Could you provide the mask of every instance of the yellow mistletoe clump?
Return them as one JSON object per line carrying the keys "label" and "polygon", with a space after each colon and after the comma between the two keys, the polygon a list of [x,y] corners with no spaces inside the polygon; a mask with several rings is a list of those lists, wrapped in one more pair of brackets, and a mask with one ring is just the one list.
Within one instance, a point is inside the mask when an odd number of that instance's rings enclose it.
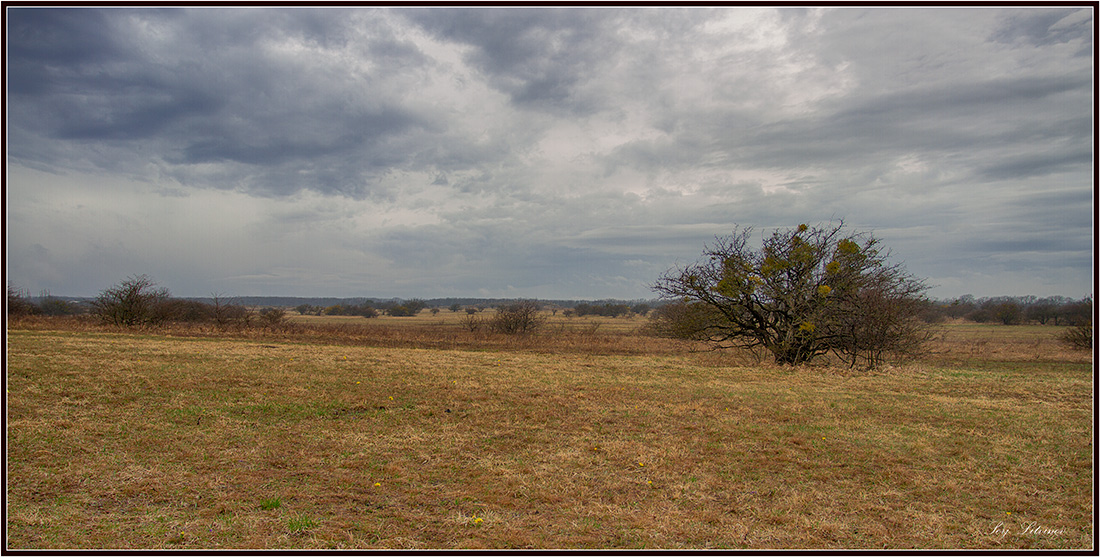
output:
{"label": "yellow mistletoe clump", "polygon": [[817,289],[818,294],[821,296],[826,296],[830,293],[832,289],[827,285],[820,285]]}

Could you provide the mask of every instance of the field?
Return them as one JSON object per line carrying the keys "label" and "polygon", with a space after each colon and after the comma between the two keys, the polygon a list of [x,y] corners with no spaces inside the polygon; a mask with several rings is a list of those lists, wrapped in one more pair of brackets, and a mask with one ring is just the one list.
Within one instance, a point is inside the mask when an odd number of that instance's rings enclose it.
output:
{"label": "field", "polygon": [[133,332],[39,320],[9,323],[7,334],[7,549],[82,548],[176,549],[297,548],[844,548],[1093,549],[1094,410],[1091,353],[1069,351],[1054,340],[1058,328],[947,325],[927,357],[870,373],[823,365],[792,369],[774,366],[752,354],[708,351],[697,345],[640,336],[643,320],[551,317],[542,334],[522,338],[465,331],[460,316],[445,310],[437,316],[377,319],[298,317],[289,329],[218,334],[196,327]]}

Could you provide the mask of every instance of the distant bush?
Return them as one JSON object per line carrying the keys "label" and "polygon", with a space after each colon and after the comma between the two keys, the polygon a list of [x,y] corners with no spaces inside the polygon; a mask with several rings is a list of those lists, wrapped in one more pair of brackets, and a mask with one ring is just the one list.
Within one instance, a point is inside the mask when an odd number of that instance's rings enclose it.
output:
{"label": "distant bush", "polygon": [[276,327],[284,323],[286,315],[285,309],[277,308],[265,308],[260,311],[260,322],[265,328],[272,327]]}
{"label": "distant bush", "polygon": [[649,333],[660,337],[693,340],[706,340],[710,337],[707,331],[707,326],[716,316],[716,311],[706,304],[685,302],[680,301],[666,304],[650,312],[650,322],[647,328]]}
{"label": "distant bush", "polygon": [[155,306],[152,311],[157,315],[156,322],[172,321],[193,323],[211,321],[215,315],[213,306],[199,301],[169,298],[162,301]]}
{"label": "distant bush", "polygon": [[414,316],[427,307],[427,303],[423,300],[414,298],[406,301],[396,299],[380,303],[378,307],[382,312],[389,316],[402,317]]}
{"label": "distant bush", "polygon": [[361,316],[367,318],[374,318],[379,315],[379,311],[373,307],[368,303],[363,303],[359,305],[345,305],[341,304],[330,306],[320,311],[325,315],[334,315]]}
{"label": "distant bush", "polygon": [[1079,321],[1078,324],[1067,330],[1058,338],[1075,349],[1091,349],[1094,344],[1094,338],[1093,323],[1091,318],[1093,302],[1091,298],[1085,298],[1080,304],[1089,316]]}
{"label": "distant bush", "polygon": [[293,308],[301,315],[321,315],[324,310],[325,309],[319,306],[315,306],[308,304],[301,304]]}
{"label": "distant bush", "polygon": [[418,311],[405,305],[397,305],[389,307],[386,311],[386,315],[397,317],[408,317],[416,315]]}
{"label": "distant bush", "polygon": [[251,312],[244,306],[226,299],[219,294],[212,295],[213,302],[211,309],[212,319],[218,327],[224,328],[233,325],[240,327],[246,327],[250,325],[252,316]]}
{"label": "distant bush", "polygon": [[1092,322],[1087,322],[1068,329],[1058,338],[1075,349],[1091,349],[1094,344],[1094,336]]}
{"label": "distant bush", "polygon": [[105,323],[122,326],[154,325],[166,320],[168,315],[157,307],[169,299],[169,291],[165,288],[158,288],[151,278],[145,275],[129,277],[116,285],[103,291],[93,303],[93,312]]}
{"label": "distant bush", "polygon": [[483,320],[476,315],[476,309],[475,311],[468,313],[462,322],[464,328],[471,332],[477,332],[483,324]]}
{"label": "distant bush", "polygon": [[509,334],[521,334],[533,332],[546,320],[537,314],[540,308],[537,302],[530,300],[524,300],[513,304],[501,306],[489,323],[490,329],[494,332]]}
{"label": "distant bush", "polygon": [[581,303],[576,305],[573,309],[574,313],[579,316],[592,315],[596,315],[608,317],[617,317],[631,313],[631,307],[625,304],[614,304],[610,303],[596,304]]}
{"label": "distant bush", "polygon": [[8,285],[7,292],[6,315],[10,317],[38,314],[40,309],[31,302],[29,294],[24,290]]}

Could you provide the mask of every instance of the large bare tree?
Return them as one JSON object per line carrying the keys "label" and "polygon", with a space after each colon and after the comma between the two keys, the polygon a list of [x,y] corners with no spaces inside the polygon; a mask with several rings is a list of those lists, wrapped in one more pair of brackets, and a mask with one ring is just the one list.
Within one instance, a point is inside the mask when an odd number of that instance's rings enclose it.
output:
{"label": "large bare tree", "polygon": [[888,353],[913,353],[928,334],[916,317],[926,301],[924,283],[908,274],[900,264],[890,264],[872,234],[846,234],[842,223],[826,228],[803,225],[787,230],[777,230],[763,239],[760,250],[750,248],[751,228],[742,229],[706,248],[703,260],[683,268],[671,270],[659,279],[654,289],[666,298],[707,309],[691,312],[693,332],[721,346],[767,349],[779,364],[801,364],[831,351],[853,366],[861,362],[876,367]]}

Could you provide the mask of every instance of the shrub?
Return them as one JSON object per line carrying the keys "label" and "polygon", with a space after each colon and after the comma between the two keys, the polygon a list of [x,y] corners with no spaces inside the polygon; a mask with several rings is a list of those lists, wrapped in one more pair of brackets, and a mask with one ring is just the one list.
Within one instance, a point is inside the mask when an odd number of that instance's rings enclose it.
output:
{"label": "shrub", "polygon": [[7,292],[6,315],[10,317],[19,316],[30,315],[39,313],[39,308],[31,302],[29,294],[24,290],[8,285]]}
{"label": "shrub", "polygon": [[533,332],[546,320],[538,315],[539,305],[531,300],[524,300],[513,304],[501,306],[496,314],[489,323],[490,329],[494,332],[509,334],[521,334]]}
{"label": "shrub", "polygon": [[652,311],[648,328],[649,333],[662,337],[695,340],[705,340],[709,338],[707,330],[709,323],[720,317],[711,306],[702,303],[678,301],[663,305]]}
{"label": "shrub", "polygon": [[152,308],[156,316],[155,322],[173,321],[188,322],[202,322],[212,320],[214,316],[214,308],[210,305],[199,301],[179,299],[165,299]]}
{"label": "shrub", "polygon": [[398,317],[408,317],[413,316],[420,310],[415,310],[405,305],[394,305],[387,309],[386,313],[391,316]]}
{"label": "shrub", "polygon": [[462,322],[464,328],[471,332],[477,332],[481,327],[483,323],[482,319],[476,315],[476,311],[468,313]]}
{"label": "shrub", "polygon": [[260,321],[264,327],[276,327],[280,325],[284,322],[286,315],[285,309],[277,308],[265,308],[260,311]]}
{"label": "shrub", "polygon": [[1069,328],[1058,338],[1075,349],[1092,349],[1094,342],[1094,335],[1091,321]]}
{"label": "shrub", "polygon": [[[1059,339],[1068,344],[1075,349],[1091,349],[1094,344],[1094,334],[1091,316],[1078,322],[1078,324],[1068,329],[1059,336]],[[1086,298],[1079,303],[1087,310],[1088,315],[1092,315],[1093,302],[1091,298]]]}
{"label": "shrub", "polygon": [[159,305],[169,298],[169,291],[164,288],[157,288],[155,283],[146,275],[130,276],[117,285],[103,291],[93,303],[93,311],[103,322],[120,326],[132,326],[158,324],[167,317],[164,313],[157,310]]}
{"label": "shrub", "polygon": [[222,328],[232,325],[246,327],[250,324],[252,316],[251,312],[244,306],[225,299],[221,294],[213,294],[212,297],[213,302],[211,308],[213,321]]}

